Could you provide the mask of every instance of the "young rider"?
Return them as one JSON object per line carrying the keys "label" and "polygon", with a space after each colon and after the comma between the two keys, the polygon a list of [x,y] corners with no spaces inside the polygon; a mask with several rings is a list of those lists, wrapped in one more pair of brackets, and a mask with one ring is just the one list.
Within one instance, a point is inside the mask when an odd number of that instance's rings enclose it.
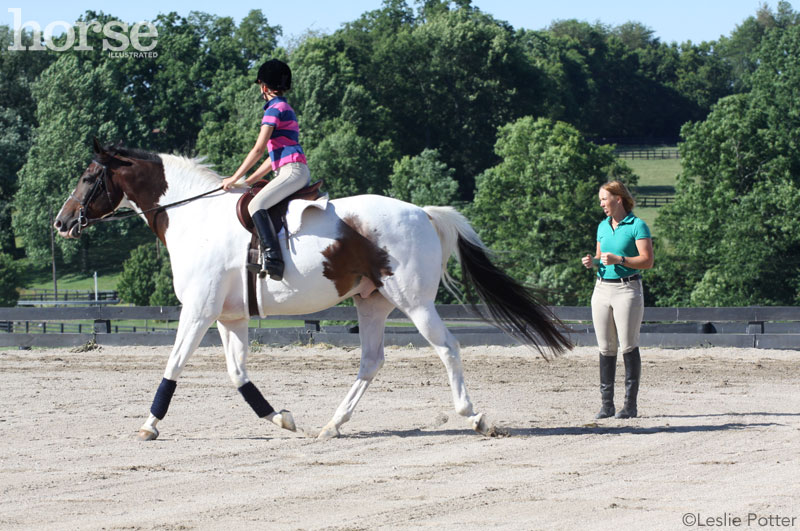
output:
{"label": "young rider", "polygon": [[267,209],[310,183],[310,175],[303,150],[298,141],[299,128],[295,112],[283,96],[291,87],[291,71],[288,65],[276,58],[261,64],[255,82],[260,85],[262,97],[266,102],[259,134],[254,146],[234,174],[223,180],[223,188],[230,191],[253,165],[263,157],[265,150],[269,150],[269,157],[244,182],[250,186],[264,177],[272,170],[276,175],[251,201],[248,208],[262,246],[262,263],[260,277],[268,274],[272,280],[282,280],[284,265],[278,240]]}

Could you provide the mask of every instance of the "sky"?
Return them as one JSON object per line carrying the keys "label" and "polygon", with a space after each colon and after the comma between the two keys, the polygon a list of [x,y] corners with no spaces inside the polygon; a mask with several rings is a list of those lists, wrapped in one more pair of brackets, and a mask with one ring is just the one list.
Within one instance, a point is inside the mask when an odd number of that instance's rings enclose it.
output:
{"label": "sky", "polygon": [[[615,26],[628,21],[640,22],[649,27],[662,42],[683,42],[689,40],[696,43],[718,39],[722,35],[728,36],[744,19],[755,14],[762,2],[775,9],[777,0],[631,0],[472,0],[472,5],[500,20],[508,22],[514,27],[536,30],[545,28],[554,20],[575,19]],[[80,0],[73,2],[46,0],[9,0],[0,11],[0,24],[14,27],[14,17],[9,8],[21,8],[21,22],[36,21],[43,28],[55,21],[73,22],[87,10],[102,11],[122,21],[132,23],[154,19],[158,14],[173,11],[184,16],[191,11],[200,11],[220,16],[231,16],[238,23],[258,3],[242,0],[211,1],[207,0],[138,0],[111,6],[107,0]],[[270,25],[280,25],[284,32],[279,44],[286,45],[311,30],[330,34],[344,23],[358,19],[362,13],[381,8],[382,0],[293,0],[285,3],[265,2],[261,8]],[[800,0],[791,0],[790,3],[796,11]],[[406,0],[409,5],[415,5],[415,0]]]}

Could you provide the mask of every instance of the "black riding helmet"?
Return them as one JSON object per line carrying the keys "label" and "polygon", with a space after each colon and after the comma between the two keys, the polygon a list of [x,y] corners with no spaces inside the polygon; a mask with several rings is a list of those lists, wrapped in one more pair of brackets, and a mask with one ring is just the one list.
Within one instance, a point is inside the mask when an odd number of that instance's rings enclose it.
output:
{"label": "black riding helmet", "polygon": [[291,87],[291,70],[287,64],[277,59],[271,59],[261,65],[258,71],[257,77],[255,81],[256,84],[264,83],[269,88],[275,91],[288,91]]}

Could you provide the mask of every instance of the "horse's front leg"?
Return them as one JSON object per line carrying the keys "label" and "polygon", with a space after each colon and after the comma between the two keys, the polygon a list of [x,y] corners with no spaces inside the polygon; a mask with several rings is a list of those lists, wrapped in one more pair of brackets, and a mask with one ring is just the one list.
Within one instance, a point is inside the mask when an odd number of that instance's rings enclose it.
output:
{"label": "horse's front leg", "polygon": [[165,417],[177,385],[177,380],[191,355],[199,345],[204,335],[213,321],[212,317],[193,311],[191,306],[184,306],[180,318],[175,342],[162,379],[154,398],[147,421],[143,424],[138,433],[138,439],[143,440],[152,440],[157,438],[159,434],[156,424]]}
{"label": "horse's front leg", "polygon": [[248,318],[234,320],[218,320],[218,327],[225,353],[228,373],[232,381],[245,400],[259,417],[270,421],[282,428],[292,431],[296,431],[294,420],[290,412],[286,410],[276,412],[254,384],[249,380],[246,369],[246,364],[248,349]]}
{"label": "horse's front leg", "polygon": [[384,328],[386,318],[395,306],[378,292],[374,292],[371,296],[365,299],[357,295],[353,298],[357,307],[359,322],[359,333],[362,351],[359,372],[356,380],[343,401],[337,409],[333,417],[322,430],[317,438],[331,438],[340,436],[339,428],[350,419],[359,401],[384,362]]}

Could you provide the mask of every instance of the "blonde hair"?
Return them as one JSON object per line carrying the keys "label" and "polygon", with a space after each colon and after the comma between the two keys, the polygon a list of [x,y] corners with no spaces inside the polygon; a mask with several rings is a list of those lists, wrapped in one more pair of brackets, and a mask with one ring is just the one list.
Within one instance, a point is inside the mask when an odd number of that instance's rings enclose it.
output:
{"label": "blonde hair", "polygon": [[620,181],[615,180],[606,183],[601,186],[601,188],[614,195],[621,198],[623,206],[626,212],[631,212],[635,205],[635,201],[632,195],[626,186]]}

